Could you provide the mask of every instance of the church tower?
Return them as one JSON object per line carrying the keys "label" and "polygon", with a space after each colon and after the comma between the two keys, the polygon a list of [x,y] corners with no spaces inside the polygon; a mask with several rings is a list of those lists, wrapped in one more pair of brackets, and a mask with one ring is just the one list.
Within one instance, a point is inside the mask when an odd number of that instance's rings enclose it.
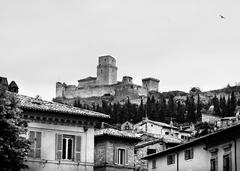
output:
{"label": "church tower", "polygon": [[100,56],[98,61],[97,72],[97,84],[100,85],[109,85],[116,84],[117,82],[117,74],[116,59],[109,55],[106,56]]}

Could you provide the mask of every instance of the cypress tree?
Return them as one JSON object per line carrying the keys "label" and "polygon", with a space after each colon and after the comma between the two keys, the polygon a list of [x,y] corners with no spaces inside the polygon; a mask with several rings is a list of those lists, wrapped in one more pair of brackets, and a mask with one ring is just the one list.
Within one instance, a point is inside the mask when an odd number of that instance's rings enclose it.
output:
{"label": "cypress tree", "polygon": [[230,97],[228,95],[227,104],[227,116],[231,116],[231,111],[232,109]]}
{"label": "cypress tree", "polygon": [[201,103],[199,94],[198,93],[197,106],[197,112],[196,119],[197,121],[201,121],[202,115],[201,111],[202,107],[202,104]]}
{"label": "cypress tree", "polygon": [[220,107],[218,98],[216,97],[216,93],[215,96],[212,101],[213,101],[214,111],[214,112],[216,115],[220,115]]}
{"label": "cypress tree", "polygon": [[235,114],[236,103],[236,99],[234,91],[232,91],[231,96],[231,100],[230,98],[231,103],[230,112],[230,116],[234,116]]}

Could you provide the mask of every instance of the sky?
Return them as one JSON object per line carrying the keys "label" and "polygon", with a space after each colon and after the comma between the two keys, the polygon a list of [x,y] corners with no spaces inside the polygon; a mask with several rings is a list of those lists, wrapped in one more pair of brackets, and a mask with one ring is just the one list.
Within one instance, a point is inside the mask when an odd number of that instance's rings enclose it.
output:
{"label": "sky", "polygon": [[55,97],[55,86],[58,81],[76,85],[78,80],[90,76],[96,76],[96,68],[99,55],[111,55],[117,60],[118,74],[118,80],[122,81],[122,76],[128,75],[133,77],[133,82],[141,85],[141,78],[152,77],[160,79],[159,92],[175,90],[189,91],[191,87],[199,87],[204,91],[226,87],[228,83],[232,85],[239,81],[240,47],[240,0],[234,0],[115,0],[43,0],[39,1],[33,0],[0,0],[0,76],[7,77],[9,82],[15,80],[19,87],[19,93],[33,97],[39,94],[43,99],[50,100]]}

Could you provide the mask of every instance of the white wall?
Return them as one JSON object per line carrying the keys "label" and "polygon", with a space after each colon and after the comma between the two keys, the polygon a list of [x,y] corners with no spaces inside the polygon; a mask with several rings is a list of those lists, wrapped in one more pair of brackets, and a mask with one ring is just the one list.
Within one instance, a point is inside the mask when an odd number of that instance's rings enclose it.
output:
{"label": "white wall", "polygon": [[[55,125],[51,124],[35,123],[31,123],[33,122],[29,123],[29,131],[37,131],[42,133],[41,140],[41,160],[37,159],[28,159],[27,163],[29,166],[29,171],[46,171],[44,170],[53,171],[55,170],[60,171],[62,170],[67,171],[78,171],[83,170],[85,171],[85,164],[86,166],[86,171],[93,171],[94,159],[94,128],[89,128],[85,133],[82,127],[71,126]],[[63,161],[59,164],[57,160],[55,160],[55,136],[57,133],[76,136],[81,136],[81,161],[82,162],[78,163],[71,161]],[[43,163],[43,161],[47,161],[47,163]]]}
{"label": "white wall", "polygon": [[[235,148],[234,141],[229,141],[225,143],[222,143],[216,146],[215,146],[210,147],[212,148],[206,149],[204,144],[194,146],[193,148],[194,152],[194,156],[193,159],[187,160],[185,160],[184,152],[186,149],[179,151],[178,150],[179,160],[179,171],[210,171],[211,149],[218,149],[217,155],[218,161],[218,171],[223,171],[223,163],[224,147],[229,146],[227,145],[231,144],[232,164],[231,162],[232,167],[232,171],[239,170],[240,170],[240,159],[239,161],[240,153],[240,138],[238,138],[236,142],[237,142],[237,151],[237,169],[235,169]],[[156,160],[156,168],[152,170],[152,161],[154,160],[148,160],[148,167],[149,171],[177,171],[177,155],[175,155],[175,164],[169,165],[167,163],[167,153],[166,155],[159,157],[155,158]]]}

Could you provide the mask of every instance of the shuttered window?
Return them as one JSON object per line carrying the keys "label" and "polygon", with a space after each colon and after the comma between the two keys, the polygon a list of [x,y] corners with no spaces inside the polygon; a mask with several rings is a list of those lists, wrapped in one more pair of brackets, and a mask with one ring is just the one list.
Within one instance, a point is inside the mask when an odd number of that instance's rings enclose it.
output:
{"label": "shuttered window", "polygon": [[169,154],[167,157],[167,164],[170,165],[175,163],[175,154]]}
{"label": "shuttered window", "polygon": [[78,162],[82,161],[81,160],[81,136],[66,135],[60,134],[56,134],[56,160],[70,160]]}
{"label": "shuttered window", "polygon": [[185,160],[193,159],[193,154],[194,156],[193,149],[194,148],[190,148],[186,150],[185,151]]}
{"label": "shuttered window", "polygon": [[41,132],[31,131],[29,133],[29,139],[31,143],[30,147],[30,151],[28,155],[29,157],[34,158],[41,158]]}

